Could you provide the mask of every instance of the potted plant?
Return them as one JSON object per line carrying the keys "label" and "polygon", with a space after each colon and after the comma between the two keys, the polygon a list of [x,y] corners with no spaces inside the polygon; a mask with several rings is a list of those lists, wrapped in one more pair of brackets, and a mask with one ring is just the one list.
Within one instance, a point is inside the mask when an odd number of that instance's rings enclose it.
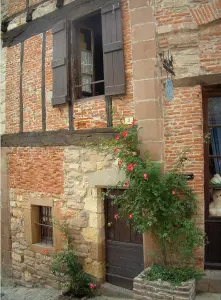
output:
{"label": "potted plant", "polygon": [[131,126],[122,125],[117,128],[118,134],[115,140],[101,143],[104,150],[111,149],[114,157],[120,169],[125,172],[125,178],[124,182],[120,182],[118,186],[126,188],[124,192],[115,198],[113,202],[119,207],[118,215],[122,218],[128,219],[129,214],[134,224],[134,229],[141,233],[150,232],[160,250],[155,253],[153,260],[154,264],[134,280],[134,296],[136,300],[143,296],[148,296],[152,299],[157,296],[161,295],[163,299],[175,299],[180,296],[186,299],[193,299],[195,294],[195,279],[200,278],[203,274],[195,268],[194,261],[194,252],[196,248],[204,245],[204,234],[197,226],[194,217],[197,211],[197,203],[196,196],[187,183],[185,176],[180,173],[181,168],[184,162],[187,158],[185,153],[182,154],[173,170],[170,172],[161,173],[160,165],[148,158],[144,160],[139,155],[138,131],[134,121]]}

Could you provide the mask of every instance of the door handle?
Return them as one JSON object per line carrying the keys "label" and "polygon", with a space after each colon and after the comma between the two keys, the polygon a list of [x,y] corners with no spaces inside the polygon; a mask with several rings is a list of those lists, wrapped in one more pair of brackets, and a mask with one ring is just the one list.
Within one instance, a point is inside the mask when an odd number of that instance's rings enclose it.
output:
{"label": "door handle", "polygon": [[114,224],[112,222],[108,222],[107,225],[109,228]]}

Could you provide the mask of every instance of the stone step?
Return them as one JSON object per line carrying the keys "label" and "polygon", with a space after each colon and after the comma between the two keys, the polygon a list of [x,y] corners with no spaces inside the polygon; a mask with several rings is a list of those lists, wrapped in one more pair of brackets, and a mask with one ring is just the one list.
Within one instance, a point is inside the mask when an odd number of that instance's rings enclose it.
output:
{"label": "stone step", "polygon": [[130,290],[125,289],[117,286],[115,286],[111,284],[106,282],[101,287],[101,291],[100,289],[101,295],[112,297],[119,298],[133,299],[133,292]]}
{"label": "stone step", "polygon": [[202,279],[197,281],[197,283],[196,288],[197,292],[204,292],[217,293],[221,293],[221,271],[213,270],[206,270],[206,274]]}

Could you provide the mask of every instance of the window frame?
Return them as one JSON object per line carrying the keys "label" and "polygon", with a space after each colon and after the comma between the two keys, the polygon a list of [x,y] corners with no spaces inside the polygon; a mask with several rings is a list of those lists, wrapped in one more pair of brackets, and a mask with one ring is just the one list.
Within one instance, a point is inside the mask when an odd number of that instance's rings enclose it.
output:
{"label": "window frame", "polygon": [[[204,200],[205,198],[204,205],[205,205],[204,214],[205,222],[210,221],[216,221],[220,222],[221,217],[217,216],[210,216],[209,213],[210,196],[209,175],[209,162],[211,158],[217,158],[215,157],[221,158],[221,155],[210,155],[209,151],[209,147],[210,143],[204,141]],[[216,85],[212,86],[202,87],[203,99],[203,132],[204,138],[208,136],[210,132],[210,128],[213,128],[213,126],[209,126],[208,117],[208,108],[209,98],[216,97],[221,97],[221,86],[219,85]]]}
{"label": "window frame", "polygon": [[[87,99],[93,99],[96,97],[105,97],[105,82],[104,78],[101,80],[95,81],[95,64],[93,63],[93,79],[91,83],[93,94],[92,96],[84,97],[80,97],[82,85],[81,76],[82,76],[81,67],[81,59],[80,36],[80,29],[86,29],[91,30],[92,34],[92,46],[93,60],[94,62],[94,34],[92,29],[86,25],[85,25],[83,21],[76,19],[78,20],[71,20],[70,23],[71,24],[69,29],[72,38],[68,41],[68,46],[70,50],[69,57],[70,55],[70,61],[72,62],[71,66],[72,70],[72,75],[70,80],[70,84],[73,96],[75,101],[79,101]],[[94,95],[94,89],[96,84],[98,84],[99,83],[103,83],[104,85],[104,93],[100,95]],[[91,16],[96,14],[100,14],[102,18],[101,11],[102,10],[98,10],[94,12],[87,14],[82,17],[85,19]],[[75,41],[75,40],[79,41],[76,43],[71,43],[71,40]],[[102,31],[102,23],[101,21],[101,33]],[[103,46],[103,37],[102,39],[102,48]],[[103,72],[104,70],[104,64],[103,66]],[[78,74],[77,76],[75,75]]]}
{"label": "window frame", "polygon": [[29,245],[31,251],[43,254],[46,249],[49,253],[53,253],[56,250],[62,249],[62,244],[61,235],[58,229],[53,226],[53,245],[47,245],[39,243],[40,239],[39,230],[37,230],[37,226],[36,222],[39,223],[39,207],[42,206],[52,207],[52,218],[56,218],[56,220],[60,220],[60,210],[55,207],[52,199],[36,197],[30,197],[28,206],[24,210],[24,235],[25,239]]}

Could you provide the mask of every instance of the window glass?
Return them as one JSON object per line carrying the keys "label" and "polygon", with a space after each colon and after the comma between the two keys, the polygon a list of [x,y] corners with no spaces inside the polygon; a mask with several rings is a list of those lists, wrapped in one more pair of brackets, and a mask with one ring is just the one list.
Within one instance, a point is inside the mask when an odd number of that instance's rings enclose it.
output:
{"label": "window glass", "polygon": [[221,97],[216,97],[212,98],[209,98],[208,101],[208,120],[209,126],[212,125],[221,125]]}

